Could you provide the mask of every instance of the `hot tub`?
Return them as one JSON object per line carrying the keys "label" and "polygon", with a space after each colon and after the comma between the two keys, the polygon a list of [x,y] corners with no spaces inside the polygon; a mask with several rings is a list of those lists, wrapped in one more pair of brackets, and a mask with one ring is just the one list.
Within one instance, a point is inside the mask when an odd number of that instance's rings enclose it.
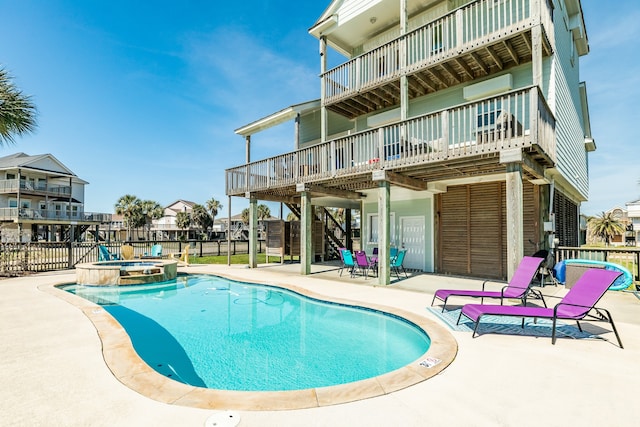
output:
{"label": "hot tub", "polygon": [[76,283],[85,285],[94,286],[133,285],[162,282],[175,279],[177,275],[177,260],[155,260],[151,261],[147,260],[142,261],[132,260],[126,261],[110,261],[76,264]]}

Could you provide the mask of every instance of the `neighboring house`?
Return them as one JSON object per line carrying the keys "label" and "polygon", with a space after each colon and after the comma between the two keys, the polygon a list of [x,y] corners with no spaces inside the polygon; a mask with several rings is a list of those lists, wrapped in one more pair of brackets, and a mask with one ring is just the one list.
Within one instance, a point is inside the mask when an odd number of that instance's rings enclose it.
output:
{"label": "neighboring house", "polygon": [[[590,52],[580,0],[335,0],[308,31],[319,40],[321,100],[297,104],[235,130],[245,138],[247,163],[226,170],[226,192],[228,196],[249,197],[253,219],[258,200],[278,201],[300,206],[303,224],[301,274],[310,274],[310,238],[305,237],[312,220],[312,204],[361,210],[363,248],[370,253],[375,246],[384,254],[394,245],[408,249],[405,267],[437,273],[502,278],[510,277],[523,255],[531,254],[557,239],[560,245],[578,245],[580,204],[588,199],[588,153],[596,149],[590,127],[586,85],[580,81],[579,58]],[[287,121],[294,121],[296,129],[291,151],[264,160],[250,157],[254,134]],[[328,48],[344,56],[345,62],[333,69],[327,67]],[[380,284],[389,283],[389,258],[380,256]]]}
{"label": "neighboring house", "polygon": [[[631,220],[628,215],[628,211],[620,207],[615,207],[603,213],[606,214],[611,214],[611,217],[621,223],[625,229],[625,233],[612,236],[609,243],[612,246],[635,246],[635,239],[632,230],[632,225]],[[604,239],[593,234],[593,230],[589,226],[589,218],[586,218],[587,225],[586,230],[586,244],[605,244]]]}
{"label": "neighboring house", "polygon": [[1,238],[3,242],[12,241],[66,241],[79,239],[90,226],[98,230],[100,225],[110,222],[110,214],[86,212],[84,208],[85,181],[81,179],[51,154],[46,154],[30,156],[24,153],[17,153],[0,158],[0,212]]}
{"label": "neighboring house", "polygon": [[640,246],[640,200],[635,201],[626,203],[627,211],[627,216],[629,221],[628,232],[629,235],[627,243],[628,246]]}
{"label": "neighboring house", "polygon": [[152,221],[152,228],[151,226],[152,238],[155,240],[177,240],[179,236],[187,236],[188,239],[196,238],[196,227],[192,224],[189,228],[183,229],[179,228],[176,223],[176,217],[179,212],[184,212],[191,213],[196,203],[184,200],[178,200],[164,208],[164,213],[163,217]]}

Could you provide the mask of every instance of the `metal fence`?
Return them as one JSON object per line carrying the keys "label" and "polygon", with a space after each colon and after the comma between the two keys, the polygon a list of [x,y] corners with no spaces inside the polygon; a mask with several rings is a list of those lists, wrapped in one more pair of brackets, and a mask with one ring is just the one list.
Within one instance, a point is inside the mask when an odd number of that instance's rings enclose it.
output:
{"label": "metal fence", "polygon": [[[19,243],[0,243],[0,276],[18,276],[26,273],[62,270],[74,268],[77,263],[97,262],[99,258],[98,245],[106,246],[110,253],[120,255],[122,245],[126,244],[134,247],[134,256],[141,256],[151,253],[151,247],[155,244],[162,245],[164,255],[177,254],[182,252],[185,246],[190,246],[189,254],[196,257],[211,256],[226,256],[229,252],[233,255],[238,254],[247,254],[249,250],[249,241],[231,241],[230,246],[226,240],[210,241],[191,240],[186,242],[174,241],[142,241],[109,243],[101,242],[41,242]],[[263,252],[265,247],[263,240],[258,242],[258,252]]]}

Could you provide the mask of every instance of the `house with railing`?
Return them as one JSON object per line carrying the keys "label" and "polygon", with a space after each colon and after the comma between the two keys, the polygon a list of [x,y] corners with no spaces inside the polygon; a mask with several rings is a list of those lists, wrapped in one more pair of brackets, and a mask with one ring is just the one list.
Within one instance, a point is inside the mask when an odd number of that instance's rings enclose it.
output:
{"label": "house with railing", "polygon": [[100,224],[104,224],[110,222],[110,214],[89,212],[84,211],[84,189],[87,182],[81,179],[51,154],[31,155],[18,153],[0,158],[0,228],[2,241],[74,241],[90,227],[99,228]]}
{"label": "house with railing", "polygon": [[[314,205],[360,210],[361,218],[361,247],[371,253],[374,247],[384,254],[393,246],[407,249],[405,267],[428,272],[502,278],[510,277],[522,256],[554,244],[573,246],[578,245],[580,204],[588,199],[588,153],[596,149],[590,126],[586,84],[580,80],[579,59],[590,52],[580,0],[334,0],[308,32],[319,40],[320,99],[291,106],[240,128],[235,132],[245,138],[246,162],[226,170],[226,195],[250,198],[251,220],[255,223],[257,200],[281,201],[299,212],[303,223],[301,273],[310,273],[310,234]],[[252,135],[289,120],[294,121],[295,134],[289,151],[267,159],[251,158]],[[389,284],[389,258],[380,256],[380,283]],[[345,61],[332,69],[327,65],[329,49],[341,54]]]}

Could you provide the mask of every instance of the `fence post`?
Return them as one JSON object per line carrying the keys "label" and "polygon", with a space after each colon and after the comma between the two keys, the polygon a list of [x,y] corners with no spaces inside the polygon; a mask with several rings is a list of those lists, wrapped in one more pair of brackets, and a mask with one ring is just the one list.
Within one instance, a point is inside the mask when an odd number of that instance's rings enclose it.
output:
{"label": "fence post", "polygon": [[73,268],[73,264],[72,247],[72,243],[73,242],[69,241],[67,246],[68,250],[68,267],[69,269]]}

